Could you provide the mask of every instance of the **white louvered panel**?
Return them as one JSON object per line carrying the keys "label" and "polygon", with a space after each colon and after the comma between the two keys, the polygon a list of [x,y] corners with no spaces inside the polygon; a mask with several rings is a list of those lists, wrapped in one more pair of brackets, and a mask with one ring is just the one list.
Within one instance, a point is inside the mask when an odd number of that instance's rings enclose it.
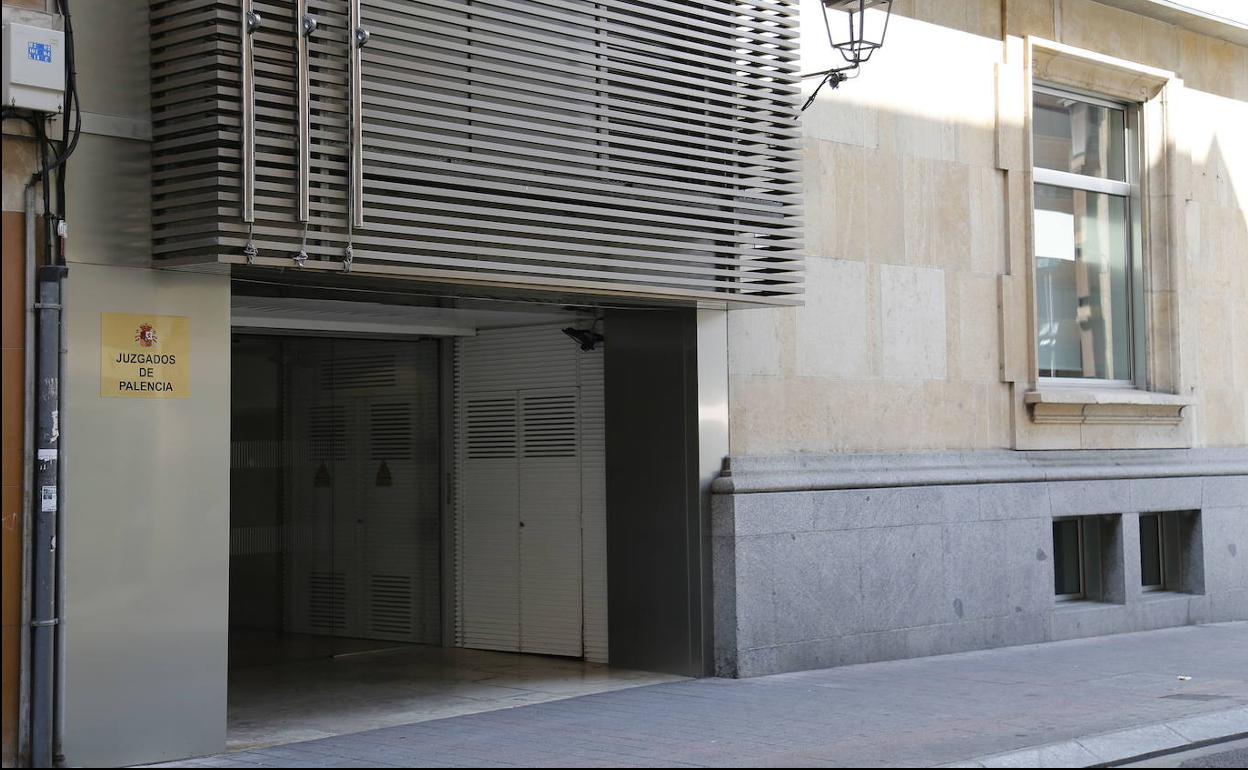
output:
{"label": "white louvered panel", "polygon": [[500,459],[514,459],[516,455],[517,436],[516,401],[513,393],[466,396],[464,427],[466,459],[471,460]]}
{"label": "white louvered panel", "polygon": [[608,619],[606,509],[606,468],[604,362],[603,346],[599,345],[597,350],[582,352],[577,357],[579,373],[580,462],[582,546],[582,592],[585,659],[605,664],[608,660]]}
{"label": "white louvered panel", "polygon": [[580,470],[577,455],[578,433],[576,388],[520,392],[522,454],[519,461],[520,569],[520,618],[521,652],[581,657],[583,652],[581,577],[581,505]]}
{"label": "white louvered panel", "polygon": [[521,391],[521,445],[522,457],[526,460],[537,458],[575,458],[577,453],[577,395],[574,388],[560,391]]}

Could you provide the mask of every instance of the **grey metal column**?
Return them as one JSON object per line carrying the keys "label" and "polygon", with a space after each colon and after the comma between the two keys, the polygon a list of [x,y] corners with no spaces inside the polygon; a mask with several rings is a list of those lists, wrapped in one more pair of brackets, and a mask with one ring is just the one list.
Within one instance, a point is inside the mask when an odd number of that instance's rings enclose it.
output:
{"label": "grey metal column", "polygon": [[[699,503],[703,525],[700,540],[690,544],[690,560],[695,560],[699,571],[691,570],[691,591],[706,597],[712,596],[713,576],[711,528],[712,507],[711,484],[719,475],[730,451],[728,357],[728,326],[727,311],[701,309],[696,312],[696,322],[698,419],[696,440],[698,449]],[[701,607],[703,658],[705,673],[710,674],[714,657],[715,632],[714,601],[703,601]]]}
{"label": "grey metal column", "polygon": [[56,576],[57,547],[59,416],[61,321],[61,280],[67,270],[61,266],[44,266],[39,269],[39,284],[37,360],[37,411],[36,416],[37,450],[35,531],[33,545],[32,661],[31,678],[31,762],[34,767],[52,767],[55,714],[54,701],[55,688]]}

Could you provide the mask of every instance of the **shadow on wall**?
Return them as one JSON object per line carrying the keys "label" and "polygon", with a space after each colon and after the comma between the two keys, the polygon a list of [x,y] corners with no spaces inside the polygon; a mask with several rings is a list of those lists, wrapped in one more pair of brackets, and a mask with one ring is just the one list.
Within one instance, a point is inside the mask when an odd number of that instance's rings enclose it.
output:
{"label": "shadow on wall", "polygon": [[[1188,290],[1179,300],[1180,354],[1185,340],[1190,340],[1199,353],[1195,367],[1188,360],[1181,361],[1200,397],[1196,407],[1197,443],[1210,446],[1248,446],[1248,137],[1231,135],[1227,140],[1215,134],[1203,152],[1192,149],[1192,197],[1185,201],[1187,247],[1185,273]],[[1248,124],[1248,103],[1239,102],[1241,117],[1228,121],[1224,129]]]}

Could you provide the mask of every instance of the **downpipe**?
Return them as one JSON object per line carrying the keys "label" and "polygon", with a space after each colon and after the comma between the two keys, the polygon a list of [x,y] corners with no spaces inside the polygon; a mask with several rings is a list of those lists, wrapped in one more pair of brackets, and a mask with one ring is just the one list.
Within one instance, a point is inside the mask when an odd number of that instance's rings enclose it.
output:
{"label": "downpipe", "polygon": [[35,445],[35,331],[37,318],[36,303],[36,223],[38,218],[36,188],[36,181],[32,179],[25,189],[24,345],[23,460],[21,528],[21,590],[19,658],[19,692],[17,753],[19,765],[27,765],[30,761],[30,699],[31,625],[31,573],[33,532]]}
{"label": "downpipe", "polygon": [[64,266],[46,265],[38,269],[36,392],[36,421],[37,447],[34,492],[34,530],[33,537],[30,699],[31,715],[31,765],[38,768],[52,767],[54,760],[57,624],[57,530],[59,507],[59,438],[62,284],[66,270]]}

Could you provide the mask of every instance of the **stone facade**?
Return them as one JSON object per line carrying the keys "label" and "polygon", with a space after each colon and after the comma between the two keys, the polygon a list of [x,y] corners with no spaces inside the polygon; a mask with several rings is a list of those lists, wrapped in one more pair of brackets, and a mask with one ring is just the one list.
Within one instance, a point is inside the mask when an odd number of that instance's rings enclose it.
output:
{"label": "stone facade", "polygon": [[[805,307],[729,313],[731,451],[736,455],[801,452],[1243,446],[1248,435],[1248,132],[1248,47],[1088,0],[897,0],[886,44],[854,80],[821,95],[804,115],[808,281]],[[1145,419],[1035,423],[1025,396],[1037,387],[1031,314],[1029,106],[1031,79],[1056,80],[1158,104],[1149,156],[1148,313],[1149,390],[1189,400],[1179,424]],[[816,2],[804,2],[804,72],[831,65]],[[1070,61],[1114,59],[1105,67],[1054,66],[1046,45],[1070,52]]]}
{"label": "stone facade", "polygon": [[[730,433],[732,456],[715,488],[714,523],[717,664],[720,675],[742,676],[1200,622],[1248,618],[1248,577],[1242,552],[1248,530],[1248,234],[1248,47],[1149,15],[1088,0],[896,0],[886,44],[852,81],[822,92],[804,116],[808,282],[804,308],[729,313]],[[1033,284],[1030,113],[1032,83],[1044,81],[1141,105],[1143,354],[1147,373],[1132,391],[1055,391],[1038,377]],[[1105,514],[1100,601],[1063,604],[1055,601],[1052,520],[1056,516]],[[1187,511],[1184,584],[1157,595],[1140,590],[1139,512]],[[833,67],[816,1],[803,2],[804,73]],[[1139,452],[1148,448],[1179,450],[1147,466]],[[1049,474],[1063,464],[1075,469],[1067,479]]]}
{"label": "stone facade", "polygon": [[[1241,449],[1108,453],[1099,464],[1082,453],[994,452],[928,455],[922,463],[905,456],[738,459],[716,485],[713,528],[717,675],[747,676],[1174,626],[1248,618],[1248,452]],[[1055,601],[1052,520],[1060,516],[1093,516],[1113,535],[1102,542],[1099,595],[1095,601]],[[1177,553],[1176,580],[1162,592],[1146,592],[1141,588],[1138,516],[1150,512],[1183,512],[1186,524]]]}

